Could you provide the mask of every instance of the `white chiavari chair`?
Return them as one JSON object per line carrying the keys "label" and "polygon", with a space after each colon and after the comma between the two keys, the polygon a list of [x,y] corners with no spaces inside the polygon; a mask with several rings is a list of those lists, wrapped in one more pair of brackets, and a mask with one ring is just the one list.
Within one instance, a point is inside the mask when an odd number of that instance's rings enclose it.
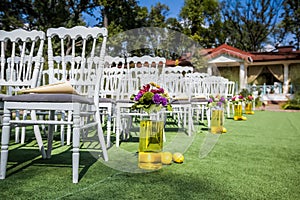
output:
{"label": "white chiavari chair", "polygon": [[[37,86],[40,74],[40,72],[43,67],[44,61],[43,54],[43,50],[45,38],[45,33],[42,31],[32,30],[34,31],[28,31],[21,29],[17,29],[12,31],[8,31],[0,30],[1,54],[0,82],[1,91],[0,98],[0,108],[2,113],[3,107],[3,98],[8,96],[17,94],[18,91],[27,88],[32,88]],[[19,143],[20,137],[20,131],[19,127],[16,127],[15,132],[15,142]],[[25,136],[25,128],[22,128],[21,141],[24,144]],[[16,109],[16,119],[20,119],[20,111]],[[23,118],[26,118],[27,111],[22,109],[23,114]],[[42,144],[38,141],[41,149]]]}
{"label": "white chiavari chair", "polygon": [[[39,125],[44,124],[49,125],[48,134],[48,139],[47,158],[51,157],[53,138],[53,126],[56,124],[72,125],[72,144],[73,148],[72,153],[72,161],[73,183],[77,183],[79,175],[80,135],[82,131],[86,132],[90,130],[97,133],[104,160],[108,161],[108,156],[102,129],[99,111],[99,88],[102,75],[107,35],[107,30],[104,28],[89,28],[78,26],[68,29],[63,27],[48,29],[47,33],[48,41],[48,53],[49,77],[54,76],[54,64],[57,68],[61,67],[63,72],[62,81],[66,81],[71,84],[76,92],[66,93],[41,93],[37,91],[42,89],[40,87],[27,92],[35,91],[38,93],[32,93],[8,97],[4,98],[4,114],[2,132],[1,164],[0,179],[4,179],[6,174],[6,168],[8,156],[8,150],[9,136],[12,124],[35,125]],[[31,110],[31,119],[15,120],[11,119],[11,112],[20,109]],[[54,116],[56,111],[71,111],[72,115],[72,121],[67,121],[55,120]],[[35,112],[40,110],[50,111],[49,118],[42,120],[37,118]],[[55,53],[52,41],[61,44],[60,49],[56,49],[59,53],[61,57],[61,63],[56,61],[59,55]],[[97,43],[102,36],[102,43]],[[87,45],[88,41],[91,41],[91,46]],[[57,40],[53,38],[57,35]],[[99,52],[96,51],[99,46]],[[65,49],[66,46],[70,48]],[[90,128],[97,127],[94,129]]]}

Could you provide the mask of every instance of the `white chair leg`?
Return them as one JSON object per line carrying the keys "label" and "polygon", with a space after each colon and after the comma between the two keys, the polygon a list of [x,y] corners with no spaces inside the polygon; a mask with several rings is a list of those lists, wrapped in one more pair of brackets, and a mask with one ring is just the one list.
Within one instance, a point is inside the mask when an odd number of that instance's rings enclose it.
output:
{"label": "white chair leg", "polygon": [[187,109],[188,113],[188,120],[187,118],[188,122],[188,135],[191,136],[192,136],[193,126],[192,113],[192,109],[191,104],[190,107],[189,105]]}
{"label": "white chair leg", "polygon": [[[21,128],[21,144],[24,144],[25,142],[26,127],[25,126]],[[23,113],[23,119],[26,119],[27,118],[27,114],[28,114],[27,110],[24,110]]]}
{"label": "white chair leg", "polygon": [[79,150],[80,142],[80,108],[78,105],[74,105],[73,122],[73,138],[72,142],[73,146],[72,157],[72,169],[73,179],[73,183],[78,183],[79,169],[79,158],[80,154]]}
{"label": "white chair leg", "polygon": [[99,120],[98,126],[97,127],[98,137],[101,147],[102,147],[103,157],[105,161],[108,161],[108,155],[106,146],[103,132],[100,119],[100,114],[98,113],[100,111],[95,112],[95,120],[97,121]]}
{"label": "white chair leg", "polygon": [[[38,125],[34,125],[34,131],[35,137],[37,141],[39,148],[42,154],[42,157],[45,159],[47,157],[44,147],[42,139],[40,132],[39,126]],[[31,113],[31,119],[36,121],[37,120],[36,115],[36,114],[35,110],[32,110]]]}
{"label": "white chair leg", "polygon": [[209,108],[206,110],[207,120],[208,124],[208,128],[210,128],[210,125],[211,121],[210,123],[211,119],[211,113],[210,115],[211,110]]}
{"label": "white chair leg", "polygon": [[227,118],[230,118],[230,103],[228,103],[227,106]]}
{"label": "white chair leg", "polygon": [[112,113],[112,108],[109,107],[107,113],[108,114],[107,119],[108,117],[107,122],[107,147],[110,147],[110,143],[111,131],[111,127]]}
{"label": "white chair leg", "polygon": [[4,110],[3,122],[2,131],[1,149],[1,158],[0,175],[0,179],[5,179],[6,173],[7,164],[8,156],[8,147],[10,135],[10,122],[9,124],[10,118],[10,111],[8,110]]}
{"label": "white chair leg", "polygon": [[[15,143],[19,143],[20,141],[20,127],[17,126],[15,129]],[[20,120],[20,113],[18,109],[15,113],[16,114],[15,118],[16,120]]]}
{"label": "white chair leg", "polygon": [[119,108],[115,108],[117,109],[116,114],[116,147],[119,147],[120,141],[120,133],[121,119],[120,120],[121,116],[120,118]]}
{"label": "white chair leg", "polygon": [[[64,142],[65,136],[64,132],[65,132],[63,123],[60,127],[60,131],[61,145],[64,146]],[[65,114],[65,113],[63,110],[61,117],[61,121],[65,121],[65,117],[66,119]]]}
{"label": "white chair leg", "polygon": [[[71,137],[71,125],[67,125],[67,145],[70,145]],[[67,116],[68,114],[67,118],[68,122],[71,122],[72,118],[72,111],[68,111]]]}
{"label": "white chair leg", "polygon": [[[55,121],[59,120],[58,119],[58,113],[56,113],[55,116]],[[54,131],[57,132],[58,127],[57,129],[57,127],[59,126],[55,125]],[[51,115],[51,114],[50,113],[50,115]]]}
{"label": "white chair leg", "polygon": [[[47,158],[51,158],[52,147],[53,141],[53,129],[55,129],[55,127],[54,127],[55,125],[51,125],[50,123],[48,131],[48,135],[47,142],[48,140],[47,151]],[[56,112],[52,110],[50,111],[49,120],[54,120],[56,115],[55,113]]]}

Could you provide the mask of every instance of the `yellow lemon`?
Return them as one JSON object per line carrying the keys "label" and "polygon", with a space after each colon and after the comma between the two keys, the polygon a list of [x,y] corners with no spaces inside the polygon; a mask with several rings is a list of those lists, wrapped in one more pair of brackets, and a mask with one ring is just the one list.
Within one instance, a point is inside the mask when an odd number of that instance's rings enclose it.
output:
{"label": "yellow lemon", "polygon": [[184,159],[184,157],[181,153],[177,152],[173,154],[173,161],[176,163],[183,163]]}
{"label": "yellow lemon", "polygon": [[224,127],[223,126],[222,133],[226,133],[227,131],[228,130]]}
{"label": "yellow lemon", "polygon": [[162,164],[168,165],[172,163],[172,153],[170,152],[162,152],[161,157]]}

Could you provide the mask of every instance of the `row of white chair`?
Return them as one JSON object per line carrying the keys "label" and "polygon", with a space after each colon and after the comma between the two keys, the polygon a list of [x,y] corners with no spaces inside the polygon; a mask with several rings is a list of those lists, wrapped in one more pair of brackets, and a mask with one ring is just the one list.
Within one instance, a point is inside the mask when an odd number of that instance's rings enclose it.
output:
{"label": "row of white chair", "polygon": [[[72,126],[72,143],[73,147],[72,154],[73,183],[78,183],[79,160],[80,132],[89,130],[94,126],[98,136],[104,160],[108,161],[108,156],[103,133],[100,121],[99,104],[99,91],[103,68],[107,36],[107,30],[104,28],[89,28],[81,26],[77,26],[69,29],[64,27],[58,28],[51,28],[47,30],[47,34],[48,48],[47,53],[48,63],[47,79],[47,83],[67,82],[72,85],[77,93],[65,93],[57,94],[55,91],[43,93],[16,95],[19,91],[28,88],[35,88],[38,84],[42,82],[43,69],[43,51],[44,41],[46,40],[45,33],[41,31],[26,31],[21,29],[10,31],[0,31],[1,53],[0,85],[5,95],[2,95],[3,117],[1,151],[1,164],[0,179],[4,179],[6,175],[6,168],[8,156],[8,146],[12,126],[29,125],[33,125],[35,136],[42,154],[43,158],[50,158],[51,154],[53,137],[53,129],[55,124]],[[40,125],[49,125],[48,132],[48,147],[46,153],[40,132]],[[73,117],[68,120],[55,120],[54,116],[57,111],[71,112]],[[30,113],[30,117],[16,118],[11,118],[11,113],[27,109]],[[48,111],[48,117],[41,120],[36,115],[41,111]]]}
{"label": "row of white chair", "polygon": [[111,119],[115,119],[113,129],[116,134],[116,146],[119,146],[122,133],[127,133],[128,129],[131,125],[127,123],[122,123],[122,120],[131,122],[130,117],[137,115],[136,111],[131,111],[130,108],[133,103],[130,99],[130,96],[137,93],[142,86],[150,82],[155,82],[162,86],[169,94],[172,100],[173,110],[172,115],[177,116],[179,126],[183,125],[187,130],[188,135],[192,135],[193,125],[193,116],[196,115],[197,119],[200,115],[203,122],[206,112],[208,99],[210,94],[214,95],[218,94],[231,97],[233,83],[222,77],[209,76],[208,74],[193,72],[193,67],[184,67],[180,66],[172,67],[165,67],[165,58],[154,58],[147,56],[141,57],[127,58],[127,63],[124,58],[106,56],[105,61],[104,77],[101,85],[100,92],[104,101],[110,106],[106,107],[108,116],[107,145],[110,146]]}

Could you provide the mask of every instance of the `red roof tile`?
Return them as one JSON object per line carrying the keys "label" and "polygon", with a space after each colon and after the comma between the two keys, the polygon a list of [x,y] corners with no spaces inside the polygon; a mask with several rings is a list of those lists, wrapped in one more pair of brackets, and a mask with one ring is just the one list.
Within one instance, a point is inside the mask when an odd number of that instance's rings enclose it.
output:
{"label": "red roof tile", "polygon": [[[252,54],[241,50],[234,47],[230,46],[226,44],[223,44],[218,47],[213,49],[208,49],[206,52],[207,53],[206,55],[207,59],[211,59],[216,57],[222,54],[226,54],[231,56],[234,57],[239,58],[246,61],[247,62],[252,62]],[[201,52],[205,53],[205,51],[205,50]]]}
{"label": "red roof tile", "polygon": [[300,51],[293,51],[291,52],[280,53],[278,52],[262,52],[252,53],[253,55],[253,60],[254,62],[263,61],[267,61],[290,60],[300,60]]}

